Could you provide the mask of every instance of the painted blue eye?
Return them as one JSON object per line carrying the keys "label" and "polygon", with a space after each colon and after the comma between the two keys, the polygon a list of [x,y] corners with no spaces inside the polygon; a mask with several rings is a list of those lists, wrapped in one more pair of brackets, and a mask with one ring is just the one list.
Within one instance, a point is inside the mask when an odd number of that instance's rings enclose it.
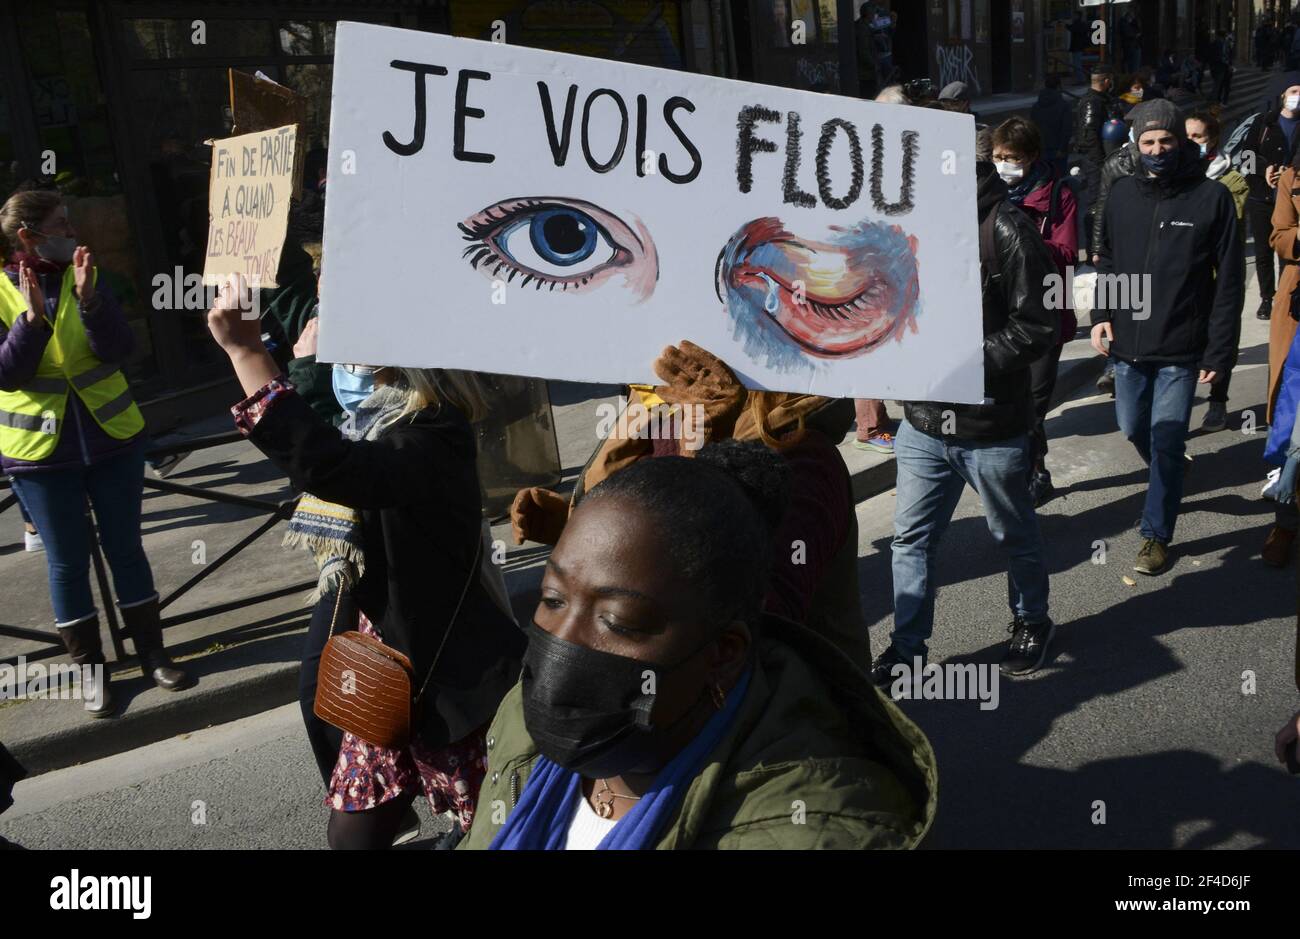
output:
{"label": "painted blue eye", "polygon": [[605,228],[588,213],[572,207],[557,205],[550,205],[536,210],[519,212],[517,218],[507,221],[493,239],[497,250],[514,266],[537,276],[553,278],[573,278],[590,273],[613,261],[616,256],[616,246]]}
{"label": "painted blue eye", "polygon": [[585,214],[574,209],[561,207],[542,211],[534,215],[529,222],[529,236],[532,245],[540,257],[553,264],[566,267],[588,259],[596,249],[599,229],[595,221]]}

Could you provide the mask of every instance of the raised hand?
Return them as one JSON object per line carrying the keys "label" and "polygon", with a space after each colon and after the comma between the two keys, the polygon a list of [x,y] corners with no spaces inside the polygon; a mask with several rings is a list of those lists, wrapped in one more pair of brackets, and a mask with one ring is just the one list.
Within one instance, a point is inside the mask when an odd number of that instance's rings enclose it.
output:
{"label": "raised hand", "polygon": [[295,358],[301,358],[315,355],[317,351],[319,324],[319,317],[313,317],[306,325],[294,345],[292,351]]}
{"label": "raised hand", "polygon": [[[678,346],[668,346],[654,364],[655,373],[666,384],[655,387],[656,394],[670,404],[683,406],[684,436],[704,441],[722,439],[730,436],[747,398],[747,391],[729,367],[713,354],[687,340],[683,340]],[[702,411],[704,427],[699,426]]]}
{"label": "raised hand", "polygon": [[19,268],[19,289],[28,305],[28,309],[25,315],[28,322],[33,324],[39,318],[45,316],[45,297],[37,276],[28,263],[24,261]]}
{"label": "raised hand", "polygon": [[73,259],[75,288],[78,299],[83,303],[89,300],[94,291],[94,279],[93,275],[94,265],[93,254],[87,246],[79,246],[75,249]]}
{"label": "raised hand", "polygon": [[242,275],[236,273],[230,275],[222,286],[213,307],[207,314],[209,330],[219,345],[229,354],[243,350],[262,350],[260,318],[245,315],[251,305],[246,284]]}

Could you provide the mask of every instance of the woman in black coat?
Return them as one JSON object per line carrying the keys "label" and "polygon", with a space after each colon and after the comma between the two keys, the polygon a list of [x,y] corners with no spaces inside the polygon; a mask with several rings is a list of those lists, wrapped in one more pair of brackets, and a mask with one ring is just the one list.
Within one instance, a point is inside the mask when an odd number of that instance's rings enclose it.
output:
{"label": "woman in black coat", "polygon": [[475,442],[469,421],[482,406],[467,378],[457,373],[394,368],[352,369],[341,375],[357,384],[373,379],[374,391],[352,401],[344,435],[317,414],[292,390],[261,343],[258,319],[241,316],[242,283],[228,284],[208,317],[210,332],[230,358],[247,398],[233,409],[237,424],[305,495],[290,527],[290,540],[312,549],[321,568],[321,593],[327,597],[339,583],[358,612],[358,626],[410,658],[414,690],[424,687],[411,746],[401,750],[384,749],[345,734],[329,783],[331,847],[387,847],[416,796],[423,790],[436,814],[452,810],[467,831],[486,765],[485,730],[503,695],[517,680],[524,636],[480,576],[484,557],[481,498],[475,463]]}

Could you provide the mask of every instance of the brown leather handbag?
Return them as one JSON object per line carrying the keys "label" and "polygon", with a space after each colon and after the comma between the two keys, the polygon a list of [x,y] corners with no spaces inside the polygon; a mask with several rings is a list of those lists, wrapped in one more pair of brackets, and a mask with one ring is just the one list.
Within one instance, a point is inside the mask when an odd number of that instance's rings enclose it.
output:
{"label": "brown leather handbag", "polygon": [[399,750],[409,745],[423,695],[457,619],[470,585],[479,572],[483,544],[480,539],[466,582],[430,668],[418,692],[413,694],[414,671],[408,657],[374,637],[352,630],[334,634],[345,583],[338,590],[329,636],[320,658],[313,711],[319,718],[375,746]]}

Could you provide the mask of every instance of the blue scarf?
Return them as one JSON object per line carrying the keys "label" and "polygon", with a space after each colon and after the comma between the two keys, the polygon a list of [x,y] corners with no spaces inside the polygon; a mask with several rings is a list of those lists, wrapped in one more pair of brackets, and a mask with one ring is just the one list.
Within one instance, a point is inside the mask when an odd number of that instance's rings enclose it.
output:
{"label": "blue scarf", "polygon": [[[652,848],[687,789],[732,723],[746,692],[752,669],[747,669],[736,683],[724,707],[713,715],[698,735],[663,768],[649,789],[626,816],[619,820],[598,845],[597,850],[637,850]],[[535,763],[519,802],[489,846],[489,850],[563,850],[580,790],[581,777],[540,756]]]}
{"label": "blue scarf", "polygon": [[1031,166],[1030,170],[1017,186],[1008,188],[1008,199],[1018,206],[1022,206],[1025,198],[1050,175],[1049,168],[1042,160],[1038,160]]}

